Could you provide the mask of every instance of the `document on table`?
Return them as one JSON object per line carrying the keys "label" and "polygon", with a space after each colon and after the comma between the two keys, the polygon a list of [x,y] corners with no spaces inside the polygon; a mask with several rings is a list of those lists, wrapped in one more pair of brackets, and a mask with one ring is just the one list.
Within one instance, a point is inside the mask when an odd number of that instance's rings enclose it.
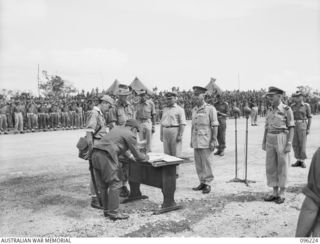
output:
{"label": "document on table", "polygon": [[168,162],[176,162],[183,161],[183,159],[176,157],[172,156],[162,153],[157,153],[151,152],[147,154],[149,155],[149,160],[148,162],[152,163],[153,162],[157,162],[161,161]]}

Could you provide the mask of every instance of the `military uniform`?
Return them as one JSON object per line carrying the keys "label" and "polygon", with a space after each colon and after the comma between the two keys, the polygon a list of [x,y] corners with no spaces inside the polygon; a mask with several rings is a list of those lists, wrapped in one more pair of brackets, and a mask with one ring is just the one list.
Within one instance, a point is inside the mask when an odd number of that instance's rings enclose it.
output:
{"label": "military uniform", "polygon": [[64,129],[66,129],[70,128],[70,121],[69,112],[69,108],[68,104],[64,104],[62,107],[61,118],[61,122],[63,130]]}
{"label": "military uniform", "polygon": [[214,154],[216,155],[220,155],[222,156],[224,151],[226,147],[226,132],[227,122],[226,124],[227,117],[224,115],[222,114],[228,114],[229,112],[229,106],[227,102],[221,101],[219,101],[215,103],[214,106],[217,112],[218,120],[219,124],[218,131],[217,139],[219,144],[218,149],[218,151]]}
{"label": "military uniform", "polygon": [[69,109],[69,111],[70,125],[71,129],[75,129],[76,127],[76,107],[74,103],[73,102]]}
{"label": "military uniform", "polygon": [[192,111],[192,122],[191,141],[191,145],[194,150],[194,154],[196,170],[199,178],[200,184],[209,185],[213,179],[213,175],[211,167],[212,155],[213,150],[210,150],[210,145],[212,138],[212,127],[219,125],[216,109],[211,105],[205,103],[200,107],[194,107]]}
{"label": "military uniform", "polygon": [[265,127],[267,131],[266,140],[266,167],[267,185],[271,187],[285,187],[287,183],[288,170],[289,162],[289,152],[284,152],[287,142],[288,131],[290,127],[294,127],[293,113],[290,107],[286,105],[281,102],[278,107],[272,108],[267,114]]}
{"label": "military uniform", "polygon": [[39,120],[38,122],[39,126],[39,130],[41,130],[41,129],[45,131],[48,129],[47,122],[48,113],[48,109],[46,105],[47,104],[41,104],[41,105],[38,110],[38,116]]}
{"label": "military uniform", "polygon": [[250,113],[251,119],[251,125],[253,126],[257,126],[258,111],[258,107],[257,104],[253,104],[252,108],[251,109],[251,115]]}
{"label": "military uniform", "polygon": [[177,139],[179,131],[179,127],[182,126],[186,126],[185,112],[179,105],[175,104],[171,107],[164,107],[163,112],[160,124],[161,124],[162,129],[163,148],[165,153],[169,155],[176,156],[178,157],[181,156],[182,150],[182,140],[177,142]]}
{"label": "military uniform", "polygon": [[133,119],[135,116],[133,106],[127,100],[124,104],[119,101],[118,100],[114,107],[110,109],[109,114],[109,118],[107,119],[111,122],[113,122],[117,125],[120,126],[124,126],[126,121],[129,119]]}
{"label": "military uniform", "polygon": [[98,107],[94,106],[93,109],[89,115],[86,126],[85,127],[86,129],[90,129],[95,132],[96,132],[95,139],[98,140],[102,138],[107,132],[107,128],[105,119],[102,112]]}
{"label": "military uniform", "polygon": [[55,130],[58,128],[59,124],[59,119],[58,106],[56,104],[52,104],[52,106],[50,110],[51,126],[52,129]]}
{"label": "military uniform", "polygon": [[295,103],[291,106],[293,113],[295,124],[294,134],[292,146],[293,146],[294,153],[295,157],[299,162],[303,162],[307,157],[306,152],[306,145],[307,135],[308,123],[308,119],[312,118],[311,113],[310,105],[307,103],[301,102],[303,103]]}
{"label": "military uniform", "polygon": [[8,127],[7,124],[7,118],[6,113],[7,109],[7,105],[3,104],[1,104],[0,107],[0,133],[2,133],[2,132],[6,134],[7,134]]}
{"label": "military uniform", "polygon": [[141,102],[137,104],[136,118],[140,123],[140,130],[139,134],[140,140],[146,140],[146,148],[147,152],[151,152],[152,131],[152,127],[155,126],[154,121],[155,123],[155,118],[156,114],[155,107],[154,103],[150,100],[146,100],[145,102]]}
{"label": "military uniform", "polygon": [[120,180],[123,180],[121,166],[118,156],[126,154],[129,149],[137,161],[144,161],[149,158],[145,155],[140,153],[137,147],[137,141],[135,136],[129,127],[116,127],[98,141],[93,147],[92,162],[96,178],[99,191],[101,195],[105,216],[109,216],[111,218],[127,218],[128,216],[118,216],[119,202],[119,191],[122,185]]}
{"label": "military uniform", "polygon": [[14,124],[13,115],[14,114],[13,109],[14,108],[11,102],[9,102],[7,106],[6,114],[7,120],[7,122],[8,128],[13,128]]}
{"label": "military uniform", "polygon": [[76,112],[76,127],[79,128],[83,128],[83,108],[79,105],[78,104],[75,110]]}
{"label": "military uniform", "polygon": [[32,104],[31,102],[27,108],[27,113],[28,129],[32,131],[35,131],[38,127],[38,110],[36,104],[32,102]]}
{"label": "military uniform", "polygon": [[23,133],[23,125],[24,121],[23,117],[25,113],[25,106],[21,104],[20,105],[20,101],[19,104],[15,106],[14,105],[13,111],[14,109],[15,126],[15,130],[16,134],[18,132]]}

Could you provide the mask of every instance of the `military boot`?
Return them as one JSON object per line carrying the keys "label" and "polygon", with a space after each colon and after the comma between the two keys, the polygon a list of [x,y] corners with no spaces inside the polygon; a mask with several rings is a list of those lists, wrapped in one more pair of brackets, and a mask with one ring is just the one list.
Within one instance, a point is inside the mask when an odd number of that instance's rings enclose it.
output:
{"label": "military boot", "polygon": [[104,216],[109,218],[114,221],[117,220],[124,220],[129,218],[129,216],[125,214],[111,211],[105,210],[104,212]]}
{"label": "military boot", "polygon": [[203,190],[205,186],[205,184],[201,183],[199,186],[192,188],[192,190],[197,191]]}

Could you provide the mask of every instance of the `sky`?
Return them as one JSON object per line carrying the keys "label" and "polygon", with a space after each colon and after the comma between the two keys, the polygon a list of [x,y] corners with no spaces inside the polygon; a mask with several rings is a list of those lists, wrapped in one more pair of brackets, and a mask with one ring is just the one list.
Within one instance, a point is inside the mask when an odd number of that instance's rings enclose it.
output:
{"label": "sky", "polygon": [[40,80],[43,80],[42,69],[53,75],[58,75],[71,82],[79,89],[91,90],[96,87],[106,90],[116,78],[122,83],[129,84],[136,76],[149,88],[157,87],[161,90],[170,90],[174,85],[187,90],[196,85],[205,86],[212,76],[223,90],[248,90],[277,86],[291,93],[300,85],[307,85],[320,90],[320,0],[150,0],[0,0],[0,88],[37,91],[37,67],[40,66]]}

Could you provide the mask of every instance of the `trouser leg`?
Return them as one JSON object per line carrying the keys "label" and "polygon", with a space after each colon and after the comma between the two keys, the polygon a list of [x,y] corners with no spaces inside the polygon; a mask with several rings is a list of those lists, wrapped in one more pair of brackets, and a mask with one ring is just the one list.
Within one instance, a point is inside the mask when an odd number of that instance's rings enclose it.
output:
{"label": "trouser leg", "polygon": [[218,147],[220,151],[224,151],[224,150],[226,147],[226,141],[225,137],[226,129],[226,120],[224,119],[220,119],[219,121],[218,132],[218,136],[217,140],[218,138],[219,147]]}
{"label": "trouser leg", "polygon": [[196,170],[200,183],[204,183],[203,178],[204,180],[204,167],[201,160],[201,156],[200,153],[201,155],[200,149],[194,149],[194,154],[195,166]]}
{"label": "trouser leg", "polygon": [[108,209],[111,213],[115,213],[118,212],[119,208],[120,200],[119,201],[119,196],[121,184],[121,182],[119,181],[114,180],[109,184],[108,199]]}
{"label": "trouser leg", "polygon": [[194,149],[194,154],[196,166],[197,173],[200,181],[200,183],[206,184],[208,185],[214,179],[211,166],[212,152],[210,149]]}
{"label": "trouser leg", "polygon": [[66,128],[66,117],[64,111],[61,115],[61,123],[63,128]]}
{"label": "trouser leg", "polygon": [[33,119],[34,129],[37,129],[38,127],[38,118],[37,114],[33,114]]}
{"label": "trouser leg", "polygon": [[3,127],[6,132],[8,130],[7,117],[4,113],[3,116]]}
{"label": "trouser leg", "polygon": [[108,185],[102,180],[103,178],[99,169],[95,169],[94,167],[94,174],[96,182],[96,184],[98,189],[98,193],[100,196],[104,210],[108,210]]}
{"label": "trouser leg", "polygon": [[32,114],[28,113],[27,115],[27,119],[28,129],[31,130],[32,130]]}
{"label": "trouser leg", "polygon": [[292,143],[292,147],[294,152],[294,155],[296,159],[300,159],[299,156],[300,158],[300,154],[299,150],[300,146],[299,140],[298,129],[295,125],[294,132],[294,134]]}
{"label": "trouser leg", "polygon": [[179,129],[178,127],[174,127],[170,128],[163,128],[163,132],[164,148],[164,153],[168,154],[169,155],[178,157],[181,156],[182,144],[181,140],[180,142],[178,142],[176,141]]}
{"label": "trouser leg", "polygon": [[20,128],[20,132],[23,131],[24,119],[22,113],[20,113],[19,117],[20,123],[19,121]]}
{"label": "trouser leg", "polygon": [[84,125],[84,120],[82,112],[80,115],[80,127],[82,128]]}
{"label": "trouser leg", "polygon": [[152,130],[152,125],[151,121],[145,121],[147,122],[142,122],[141,125],[142,130],[140,131],[139,136],[140,140],[146,140],[146,146],[147,152],[151,152]]}
{"label": "trouser leg", "polygon": [[19,118],[18,113],[16,113],[14,114],[15,120],[15,130],[18,131],[19,122]]}
{"label": "trouser leg", "polygon": [[252,109],[250,116],[252,126],[254,123],[254,115],[255,117],[254,112]]}
{"label": "trouser leg", "polygon": [[289,153],[285,153],[284,151],[287,143],[287,134],[283,133],[277,135],[277,142],[278,140],[277,149],[277,160],[278,164],[277,167],[278,183],[277,187],[286,187],[287,183],[288,174],[289,164]]}
{"label": "trouser leg", "polygon": [[3,126],[3,117],[1,113],[0,115],[0,131],[4,131]]}
{"label": "trouser leg", "polygon": [[274,145],[277,143],[277,135],[269,134],[267,135],[266,148],[266,167],[267,185],[270,187],[274,187],[278,186],[278,176],[277,172],[278,164],[278,159],[276,150]]}
{"label": "trouser leg", "polygon": [[170,144],[170,136],[169,132],[170,134],[169,128],[163,128],[163,149],[164,153],[170,155],[172,154]]}
{"label": "trouser leg", "polygon": [[300,150],[300,158],[301,160],[305,160],[307,157],[306,153],[306,149],[307,135],[306,136],[307,125],[304,121],[301,126],[301,128],[299,132]]}

